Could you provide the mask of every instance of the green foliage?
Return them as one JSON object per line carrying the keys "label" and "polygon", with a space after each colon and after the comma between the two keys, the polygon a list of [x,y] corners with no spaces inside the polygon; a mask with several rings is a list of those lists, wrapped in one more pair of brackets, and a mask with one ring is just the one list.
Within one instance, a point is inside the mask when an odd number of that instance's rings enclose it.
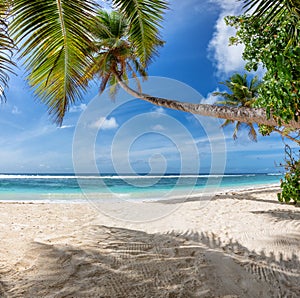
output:
{"label": "green foliage", "polygon": [[283,14],[288,13],[300,17],[300,5],[299,0],[242,0],[245,4],[245,8],[249,11],[255,8],[255,12],[251,15],[257,20],[263,16],[265,23],[269,23],[276,19],[281,18]]}
{"label": "green foliage", "polygon": [[5,90],[8,86],[9,76],[13,72],[13,68],[15,64],[12,59],[15,48],[14,42],[11,38],[8,31],[8,22],[7,22],[10,4],[8,0],[0,0],[0,100],[6,100],[5,94]]}
{"label": "green foliage", "polygon": [[287,172],[285,174],[284,179],[281,180],[281,184],[282,192],[278,194],[278,200],[281,202],[285,202],[287,203],[291,201],[294,201],[295,203],[300,202],[300,164],[299,153],[295,158],[293,155],[292,149],[287,145],[285,146],[286,160],[286,164],[284,165],[285,169]]}
{"label": "green foliage", "polygon": [[[221,101],[217,101],[217,104],[220,104],[233,107],[251,107],[256,100],[258,93],[259,88],[261,83],[258,80],[257,76],[253,77],[249,82],[247,79],[247,74],[241,75],[237,73],[230,77],[230,79],[220,83],[224,85],[228,88],[230,92],[214,92],[213,95],[216,96],[220,96],[225,99]],[[248,129],[248,134],[249,138],[253,141],[257,141],[257,135],[254,127],[252,123],[243,123],[237,120],[232,138],[237,139],[237,135],[239,131],[242,127],[246,125]],[[222,124],[222,127],[235,123],[235,121],[227,120]]]}
{"label": "green foliage", "polygon": [[258,19],[254,19],[251,16],[227,17],[226,20],[229,25],[237,28],[237,33],[235,37],[231,38],[231,44],[243,43],[245,46],[243,57],[247,62],[246,67],[247,71],[256,70],[260,64],[264,67],[266,71],[263,78],[263,85],[261,86],[258,98],[256,102],[256,106],[265,108],[268,114],[272,111],[273,115],[277,116],[277,120],[280,126],[282,120],[287,122],[293,119],[298,120],[298,115],[300,107],[300,36],[296,35],[291,44],[289,34],[291,30],[300,30],[300,23],[298,18],[286,11],[283,11],[280,18],[273,19],[271,23],[265,24],[265,20],[268,16],[263,15]]}
{"label": "green foliage", "polygon": [[145,78],[147,77],[147,73],[139,55],[138,49],[135,45],[135,38],[131,33],[131,24],[127,18],[124,15],[117,11],[113,11],[109,13],[107,11],[99,10],[97,14],[93,19],[93,24],[91,31],[94,41],[94,45],[91,49],[94,60],[87,68],[83,79],[86,83],[96,76],[102,80],[100,88],[100,92],[103,92],[108,83],[111,87],[111,95],[114,96],[117,90],[116,88],[117,84],[115,74],[117,73],[125,82],[130,76],[136,79],[140,92],[141,90],[137,76],[138,74]]}
{"label": "green foliage", "polygon": [[274,127],[269,126],[265,125],[259,125],[259,132],[264,136],[268,136],[274,131]]}
{"label": "green foliage", "polygon": [[85,69],[92,59],[87,50],[92,41],[86,29],[91,25],[90,21],[95,11],[96,3],[92,0],[74,0],[70,1],[64,0],[55,1],[51,0],[14,0],[12,10],[13,20],[11,25],[12,35],[20,47],[21,57],[25,57],[25,62],[26,68],[29,74],[27,78],[31,86],[40,100],[48,106],[49,112],[57,123],[61,124],[66,111],[70,105],[77,99],[82,97],[84,89],[79,83],[81,77]]}
{"label": "green foliage", "polygon": [[144,67],[149,63],[158,52],[157,51],[158,47],[164,44],[159,35],[159,31],[165,10],[168,9],[168,2],[165,0],[113,0],[112,2],[119,11],[129,20],[130,26],[130,34],[140,60]]}
{"label": "green foliage", "polygon": [[[112,13],[109,18],[103,11],[102,15],[98,15],[98,22],[95,28],[95,16],[99,7],[96,0],[24,0],[4,1],[0,0],[0,14],[3,5],[11,1],[11,10],[12,22],[10,28],[13,37],[20,49],[20,57],[24,58],[26,69],[28,73],[27,80],[39,99],[48,106],[49,112],[53,117],[56,123],[61,124],[65,114],[71,104],[81,99],[88,86],[88,82],[96,73],[102,78],[101,91],[108,81],[112,86],[117,80],[109,74],[111,69],[116,69],[111,65],[117,65],[117,70],[122,72],[123,80],[128,73],[119,68],[124,68],[125,57],[131,57],[132,64],[126,66],[134,78],[136,73],[145,74],[145,68],[157,53],[158,47],[164,44],[159,35],[160,24],[163,18],[164,12],[167,8],[167,2],[163,0],[111,0],[112,6],[122,14]],[[5,71],[10,70],[3,67],[0,71],[0,83],[6,84],[8,77]],[[0,36],[0,47],[2,42],[5,51],[10,51],[7,36]],[[9,59],[5,59],[0,56],[0,67],[10,63]],[[130,45],[123,37],[131,36]],[[121,25],[121,27],[112,27],[115,25]],[[1,56],[4,51],[0,48]],[[105,24],[105,20],[111,22]],[[118,61],[113,60],[118,57]]]}
{"label": "green foliage", "polygon": [[[262,84],[260,87],[258,97],[255,102],[255,106],[265,108],[268,116],[272,115],[278,123],[278,127],[272,127],[264,125],[259,125],[259,130],[262,135],[269,135],[273,130],[295,142],[299,143],[297,131],[293,131],[284,127],[280,127],[283,123],[292,120],[298,121],[300,109],[300,36],[298,33],[300,29],[300,6],[298,1],[286,0],[245,0],[246,5],[249,9],[256,8],[252,16],[247,15],[227,17],[226,20],[227,24],[237,29],[236,36],[229,39],[232,45],[240,43],[246,45],[242,56],[247,63],[246,66],[247,71],[257,70],[259,66],[263,67],[265,71]],[[295,158],[290,147],[286,145],[285,152],[286,154],[285,175],[281,182],[282,193],[277,195],[280,202],[300,202],[300,164],[299,155]]]}

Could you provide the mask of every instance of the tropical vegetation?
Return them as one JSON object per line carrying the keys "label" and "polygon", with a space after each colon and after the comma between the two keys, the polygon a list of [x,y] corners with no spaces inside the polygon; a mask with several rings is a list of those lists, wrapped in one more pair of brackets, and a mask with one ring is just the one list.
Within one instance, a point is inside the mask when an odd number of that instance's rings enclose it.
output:
{"label": "tropical vegetation", "polygon": [[[218,104],[226,105],[236,107],[252,107],[254,104],[258,95],[258,90],[260,83],[257,76],[254,76],[249,82],[247,79],[247,74],[242,75],[237,73],[230,77],[230,79],[220,83],[225,85],[229,91],[220,92],[218,91],[213,93],[214,96],[220,96],[225,99],[217,101]],[[249,138],[253,141],[257,141],[257,134],[253,123],[247,123],[239,121],[236,121],[235,127],[233,134],[233,138],[237,140],[237,134],[245,125],[248,130],[248,134]],[[227,119],[221,126],[224,127],[229,125],[235,122]]]}
{"label": "tropical vegetation", "polygon": [[[85,73],[81,80],[85,81],[87,85],[89,81],[97,76],[101,81],[100,88],[100,92],[103,92],[108,84],[110,85],[111,96],[115,96],[118,85],[117,76],[121,80],[127,82],[130,77],[136,78],[136,80],[139,92],[142,92],[138,77],[140,76],[145,80],[147,77],[146,66],[147,64],[145,60],[141,58],[138,53],[138,49],[135,44],[135,38],[131,29],[130,23],[124,15],[117,11],[108,12],[100,9],[93,20],[94,25],[90,30],[95,41],[93,46],[90,50],[95,60],[85,69]],[[162,45],[163,41],[157,39],[157,45]]]}
{"label": "tropical vegetation", "polygon": [[[299,122],[300,103],[300,74],[299,70],[300,62],[300,37],[298,33],[300,28],[300,5],[299,1],[289,0],[278,0],[274,1],[266,0],[244,0],[248,11],[254,8],[254,12],[250,15],[232,16],[226,18],[227,24],[236,28],[237,32],[236,36],[231,39],[232,44],[242,43],[246,46],[242,57],[247,61],[246,69],[250,71],[256,71],[259,66],[263,66],[265,71],[263,78],[263,83],[260,88],[258,97],[255,103],[256,107],[265,107],[268,115],[272,114],[277,120],[278,126],[269,126],[261,125],[260,130],[263,135],[269,134],[273,131],[278,132],[299,144],[299,137],[300,133],[299,129],[291,129],[285,126],[284,123],[293,120]],[[289,146],[286,146],[286,162],[284,166],[286,171],[284,178],[281,182],[282,193],[278,195],[280,201],[288,202],[292,200],[295,202],[300,201],[300,182],[299,155],[295,154]]]}
{"label": "tropical vegetation", "polygon": [[[226,119],[225,124],[237,121],[236,131],[244,122],[250,127],[250,136],[256,139],[253,123],[260,125],[260,131],[265,135],[275,131],[293,140],[298,140],[300,128],[299,115],[300,107],[300,42],[298,33],[300,29],[300,4],[294,0],[244,0],[245,6],[251,14],[227,17],[226,22],[237,29],[237,35],[231,38],[231,45],[241,43],[245,45],[243,56],[247,63],[246,70],[255,72],[261,65],[265,71],[261,85],[250,86],[243,82],[244,77],[236,75],[231,81],[243,79],[238,83],[249,89],[233,88],[229,81],[227,86],[237,97],[232,99],[226,93],[220,94],[226,100],[213,105],[185,103],[170,99],[161,98],[142,93],[138,80],[137,91],[127,85],[127,77],[147,76],[147,68],[163,44],[159,31],[168,4],[166,0],[111,0],[113,13],[102,11],[96,0],[0,0],[0,98],[5,99],[4,89],[8,86],[9,77],[13,72],[15,64],[14,56],[16,49],[26,68],[28,83],[33,89],[38,99],[46,104],[55,122],[61,125],[65,115],[71,105],[82,99],[90,81],[98,77],[101,81],[100,88],[101,92],[108,84],[112,87],[118,85],[134,96],[160,106],[202,115]],[[253,86],[256,94],[247,93]],[[294,171],[290,174],[294,177],[299,173]],[[112,94],[116,91],[113,87]]]}
{"label": "tropical vegetation", "polygon": [[[87,87],[87,79],[85,70],[96,63],[93,53],[94,42],[91,30],[95,25],[95,16],[99,7],[94,0],[77,0],[73,1],[61,0],[57,1],[51,0],[40,1],[16,0],[7,2],[0,0],[2,4],[9,3],[2,6],[3,13],[13,16],[9,29],[9,38],[13,38],[21,56],[24,60],[28,75],[27,79],[39,99],[49,107],[49,112],[57,123],[61,124],[67,110],[76,100],[80,100]],[[121,13],[129,22],[130,42],[134,45],[136,58],[141,63],[142,67],[146,68],[158,51],[163,42],[160,37],[159,32],[164,13],[169,4],[164,0],[113,0],[112,4],[115,10]],[[120,86],[138,98],[149,101],[154,104],[201,115],[222,118],[237,121],[247,121],[247,123],[258,123],[271,126],[276,126],[277,122],[270,113],[267,118],[267,110],[263,107],[258,108],[234,107],[200,104],[192,104],[146,95],[129,88],[119,72],[115,72],[114,75]],[[287,123],[283,122],[287,127],[294,129],[300,127],[297,121],[292,120]]]}
{"label": "tropical vegetation", "polygon": [[290,146],[286,145],[285,148],[285,164],[281,166],[285,166],[286,172],[284,178],[285,179],[281,179],[281,186],[282,192],[278,194],[278,201],[289,203],[291,201],[298,202],[300,197],[300,153],[299,149],[297,154],[295,154]]}

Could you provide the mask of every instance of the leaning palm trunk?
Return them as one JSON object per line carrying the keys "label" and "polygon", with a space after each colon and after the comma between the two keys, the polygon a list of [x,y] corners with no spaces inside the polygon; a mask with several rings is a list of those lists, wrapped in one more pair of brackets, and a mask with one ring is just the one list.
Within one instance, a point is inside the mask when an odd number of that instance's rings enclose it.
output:
{"label": "leaning palm trunk", "polygon": [[[239,108],[223,106],[204,104],[197,104],[181,102],[174,100],[151,96],[143,93],[140,93],[133,89],[128,86],[121,78],[118,73],[114,72],[114,76],[115,75],[120,86],[129,94],[135,97],[149,102],[155,105],[191,113],[196,114],[235,121],[238,121],[246,123],[253,123],[265,125],[274,127],[278,126],[277,120],[273,119],[272,114],[268,119],[265,109],[261,108],[255,108],[239,107]],[[288,123],[282,123],[283,126],[287,128],[298,129],[300,128],[300,122],[295,121],[291,121]]]}

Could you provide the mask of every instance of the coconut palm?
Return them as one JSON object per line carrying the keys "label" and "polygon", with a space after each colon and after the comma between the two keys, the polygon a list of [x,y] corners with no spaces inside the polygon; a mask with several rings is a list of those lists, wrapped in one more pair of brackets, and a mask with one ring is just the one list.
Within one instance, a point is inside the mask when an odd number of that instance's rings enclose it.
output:
{"label": "coconut palm", "polygon": [[[246,74],[242,75],[238,74],[235,74],[229,78],[231,79],[221,82],[228,88],[230,92],[214,92],[213,95],[216,96],[220,96],[224,98],[224,100],[216,102],[219,104],[234,107],[252,107],[257,97],[258,93],[258,89],[260,85],[256,76],[248,82]],[[235,128],[233,134],[233,138],[237,140],[237,135],[243,124],[246,125],[249,130],[248,135],[251,140],[257,141],[257,134],[255,129],[252,123],[237,121],[230,120],[226,119],[222,126],[223,127],[227,126],[236,122]]]}
{"label": "coconut palm", "polygon": [[[118,73],[122,80],[127,81],[130,76],[136,79],[138,85],[138,89],[141,93],[141,87],[138,78],[139,75],[146,79],[147,75],[145,67],[147,64],[140,56],[137,48],[134,43],[134,37],[132,37],[132,28],[130,23],[126,17],[121,13],[117,11],[108,12],[100,9],[94,19],[94,24],[91,29],[91,32],[95,41],[94,46],[90,48],[95,61],[86,69],[86,73],[81,80],[87,84],[93,77],[97,76],[101,81],[100,92],[103,92],[109,82],[111,94],[114,97],[119,86],[114,73]],[[162,44],[162,41],[157,40],[157,44]]]}
{"label": "coconut palm", "polygon": [[[101,45],[101,40],[95,40],[95,33],[92,29],[95,23],[95,16],[99,7],[95,0],[14,0],[8,1],[0,0],[0,3],[10,4],[9,11],[11,15],[10,35],[18,46],[20,55],[23,59],[28,74],[27,80],[39,99],[48,106],[49,112],[57,123],[61,124],[68,108],[77,100],[81,99],[87,87],[88,80],[92,78],[97,69],[102,81],[102,90],[106,82],[114,80],[124,89],[134,96],[160,106],[202,115],[250,123],[258,123],[271,126],[277,126],[277,121],[272,116],[268,118],[265,109],[256,109],[245,107],[239,107],[185,103],[174,100],[154,97],[132,89],[126,83],[126,76],[129,72],[142,74],[157,53],[159,47],[162,43],[159,32],[164,13],[168,6],[166,0],[111,0],[113,7],[123,15],[125,19],[121,22],[129,31],[124,38],[132,47],[131,54],[126,47],[126,42],[119,38],[120,45],[119,49],[125,50],[122,55],[107,51],[109,59],[113,55],[120,57],[113,68],[113,64],[105,64],[112,73],[108,75],[108,68],[101,68],[97,57],[101,60],[105,55],[100,55],[98,41]],[[285,125],[292,128],[300,128],[300,123],[293,120]],[[140,65],[136,68],[135,61]],[[6,68],[2,71],[7,74]],[[96,67],[93,72],[93,64]]]}
{"label": "coconut palm", "polygon": [[92,59],[86,49],[92,42],[91,35],[87,33],[86,29],[90,24],[90,19],[95,10],[96,5],[93,0],[88,1],[84,0],[61,1],[46,0],[41,1],[13,0],[12,13],[14,17],[10,27],[11,33],[13,37],[20,49],[20,57],[24,59],[26,69],[28,73],[27,79],[30,85],[39,99],[49,107],[49,113],[54,116],[54,120],[60,124],[70,104],[74,103],[76,98],[81,98],[84,90],[81,85],[79,89],[78,82],[87,66],[88,61]]}
{"label": "coconut palm", "polygon": [[[270,126],[277,126],[276,120],[267,118],[264,109],[252,109],[248,103],[241,104],[221,105],[192,104],[153,96],[141,93],[140,87],[138,91],[128,86],[127,82],[128,74],[136,78],[139,73],[144,79],[147,75],[145,67],[146,63],[143,62],[134,43],[135,38],[132,35],[132,30],[130,21],[124,17],[121,13],[117,12],[108,13],[100,10],[94,20],[94,24],[91,30],[95,39],[95,48],[93,48],[95,59],[95,63],[91,65],[87,70],[83,80],[87,84],[88,81],[98,75],[102,81],[99,91],[103,91],[108,83],[113,87],[112,92],[114,94],[118,86],[122,87],[125,91],[135,97],[152,103],[156,105],[201,115],[228,119],[228,122],[238,121],[238,128],[245,120],[252,129],[250,137],[256,139],[255,132],[252,123],[269,123]],[[250,83],[250,88],[254,90],[257,86],[256,81],[258,79],[253,79]],[[244,91],[239,93],[243,100],[251,95],[245,95]],[[162,41],[158,40],[156,46],[162,45]],[[299,125],[296,123],[291,123],[288,125]]]}
{"label": "coconut palm", "polygon": [[[94,17],[99,7],[95,0],[13,0],[11,8],[13,18],[10,28],[13,37],[20,48],[20,56],[25,59],[26,70],[30,73],[27,78],[30,85],[34,90],[38,98],[49,107],[49,112],[57,123],[61,124],[65,114],[71,104],[81,98],[87,87],[83,82],[82,78],[87,68],[96,62],[91,54],[91,48],[94,41],[90,29],[93,28]],[[158,31],[167,3],[163,0],[112,0],[113,6],[121,12],[131,24],[131,37],[141,63],[146,66],[151,60],[157,51],[157,47],[161,42]]]}
{"label": "coconut palm", "polygon": [[[112,92],[114,94],[119,86],[134,97],[150,102],[156,105],[201,115],[227,119],[225,123],[228,124],[237,121],[237,128],[240,128],[245,121],[249,129],[249,137],[256,141],[256,133],[252,123],[269,123],[270,126],[276,126],[277,122],[273,119],[268,119],[264,109],[253,109],[249,98],[255,96],[250,92],[257,93],[258,86],[257,78],[253,78],[248,87],[246,77],[237,75],[232,78],[236,81],[236,85],[241,85],[241,90],[235,90],[237,96],[241,98],[239,103],[237,103],[238,99],[234,103],[223,105],[215,105],[195,104],[179,102],[175,100],[160,98],[142,93],[140,87],[138,92],[127,85],[128,72],[132,77],[137,78],[137,73],[145,78],[147,74],[145,67],[148,64],[143,62],[134,43],[135,37],[132,37],[132,29],[130,21],[122,14],[118,12],[108,13],[104,11],[99,11],[98,15],[94,19],[95,23],[92,30],[95,40],[97,52],[94,53],[95,57],[95,64],[88,68],[83,80],[87,82],[97,74],[102,81],[99,91],[103,91],[108,83],[113,87]],[[158,41],[156,46],[162,45],[162,41]],[[288,125],[299,125],[295,122]],[[234,137],[238,134],[236,129]]]}

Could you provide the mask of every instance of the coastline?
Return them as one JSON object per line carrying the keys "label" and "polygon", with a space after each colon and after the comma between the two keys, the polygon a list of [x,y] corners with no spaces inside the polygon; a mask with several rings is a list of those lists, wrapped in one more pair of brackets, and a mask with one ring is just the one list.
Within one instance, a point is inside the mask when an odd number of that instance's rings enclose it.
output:
{"label": "coastline", "polygon": [[[278,183],[271,183],[267,184],[260,184],[248,186],[238,186],[234,187],[230,186],[226,187],[220,187],[216,190],[212,190],[212,188],[200,189],[195,188],[190,191],[182,190],[176,193],[171,197],[164,198],[158,197],[148,197],[147,193],[143,192],[137,193],[135,198],[123,194],[117,195],[117,200],[123,201],[140,202],[155,202],[174,203],[178,203],[201,199],[205,200],[207,199],[211,199],[215,196],[224,195],[237,192],[247,192],[251,191],[255,192],[262,191],[280,191],[280,187]],[[17,203],[40,204],[79,204],[90,203],[89,195],[101,200],[108,201],[111,194],[107,193],[88,193],[87,195],[82,192],[77,193],[61,193],[39,194],[22,194],[20,199],[2,199],[2,197],[12,196],[16,196],[14,193],[0,194],[0,204],[7,203]],[[36,199],[32,199],[35,195]]]}
{"label": "coastline", "polygon": [[[221,297],[271,297],[279,296],[299,297],[300,289],[297,285],[300,277],[300,213],[297,207],[277,202],[276,189],[270,187],[217,194],[206,204],[200,205],[198,200],[186,201],[164,217],[151,221],[140,222],[120,220],[107,215],[88,204],[66,204],[15,202],[0,202],[0,235],[1,239],[0,256],[0,297],[93,297],[97,296],[116,297],[166,297]],[[164,208],[166,202],[140,202],[146,213],[153,204]],[[171,207],[175,206],[177,202],[172,202]]]}

